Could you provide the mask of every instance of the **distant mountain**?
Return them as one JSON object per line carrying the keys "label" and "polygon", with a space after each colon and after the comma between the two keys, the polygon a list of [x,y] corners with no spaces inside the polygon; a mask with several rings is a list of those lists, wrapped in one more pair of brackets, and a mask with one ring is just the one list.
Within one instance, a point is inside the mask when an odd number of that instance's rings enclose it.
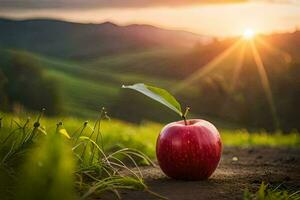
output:
{"label": "distant mountain", "polygon": [[46,19],[36,19],[19,21],[4,19],[0,19],[0,48],[9,48],[20,49],[55,57],[66,58],[77,58],[81,59],[98,57],[104,55],[118,53],[138,51],[142,49],[162,47],[160,48],[172,48],[177,47],[181,48],[195,45],[197,43],[205,44],[211,41],[211,38],[183,31],[177,31],[167,30],[148,25],[137,25],[121,26],[108,22],[100,24],[84,24]]}

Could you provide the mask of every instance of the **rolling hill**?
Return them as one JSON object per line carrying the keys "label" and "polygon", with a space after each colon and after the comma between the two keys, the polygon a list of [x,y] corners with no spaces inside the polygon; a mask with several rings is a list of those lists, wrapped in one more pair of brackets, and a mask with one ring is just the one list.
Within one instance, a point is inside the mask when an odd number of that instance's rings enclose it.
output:
{"label": "rolling hill", "polygon": [[[85,118],[96,117],[100,108],[103,106],[109,109],[115,104],[118,98],[122,84],[129,84],[147,81],[148,84],[159,85],[166,87],[170,87],[171,84],[174,84],[174,80],[170,79],[165,79],[145,74],[139,74],[132,72],[116,72],[112,69],[95,69],[86,64],[54,58],[52,58],[24,51],[16,50],[0,50],[0,73],[1,71],[1,66],[7,65],[10,59],[15,59],[16,55],[20,59],[29,61],[32,63],[36,63],[38,67],[42,68],[44,76],[54,80],[60,85],[62,101],[63,113],[65,115],[76,116]],[[112,57],[116,60],[122,60],[127,57],[124,55],[116,55]],[[134,58],[128,55],[126,60],[129,62],[134,62]],[[146,51],[143,55],[148,55]]]}
{"label": "rolling hill", "polygon": [[86,59],[97,58],[104,55],[118,54],[126,52],[136,52],[147,49],[156,48],[183,48],[190,47],[198,43],[204,44],[210,42],[211,38],[183,31],[175,31],[167,30],[148,25],[135,25],[121,26],[108,22],[100,24],[84,24],[45,19],[37,19],[17,21],[5,19],[0,19],[0,47],[7,48],[19,49],[41,54],[54,57],[73,59]]}
{"label": "rolling hill", "polygon": [[180,31],[169,31],[146,25],[140,25],[118,26],[112,23],[96,24],[81,24],[51,20],[28,20],[22,21],[0,20],[0,90],[1,86],[1,67],[7,65],[5,61],[17,54],[24,60],[29,60],[43,69],[44,76],[54,80],[59,85],[62,101],[63,115],[79,116],[85,118],[95,117],[101,106],[107,107],[112,116],[125,120],[139,122],[145,119],[163,122],[174,120],[174,116],[168,111],[163,109],[157,104],[133,92],[121,90],[121,85],[142,82],[163,87],[171,91],[181,83],[195,74],[199,74],[199,78],[175,94],[184,105],[192,106],[193,115],[198,117],[208,116],[250,127],[274,129],[274,117],[278,118],[282,129],[300,128],[297,116],[300,99],[299,91],[300,41],[300,32],[258,36],[269,45],[263,45],[255,41],[265,69],[276,109],[276,116],[271,116],[269,103],[266,99],[265,90],[262,85],[260,76],[248,42],[242,66],[237,75],[237,84],[233,91],[230,85],[236,72],[237,61],[241,52],[241,47],[237,48],[228,56],[217,63],[213,70],[204,76],[200,76],[205,65],[211,62],[236,42],[240,38],[231,38],[220,41]]}

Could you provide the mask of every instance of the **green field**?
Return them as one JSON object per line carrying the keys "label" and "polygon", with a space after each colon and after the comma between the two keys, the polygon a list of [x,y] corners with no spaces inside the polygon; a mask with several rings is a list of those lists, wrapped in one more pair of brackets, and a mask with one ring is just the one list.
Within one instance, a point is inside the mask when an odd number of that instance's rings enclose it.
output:
{"label": "green field", "polygon": [[84,117],[96,117],[98,108],[104,107],[109,107],[113,105],[118,97],[122,84],[130,84],[147,80],[147,83],[167,87],[176,82],[176,81],[168,79],[134,72],[128,72],[123,72],[119,68],[119,72],[114,66],[119,65],[119,62],[123,63],[122,67],[125,69],[134,64],[139,66],[136,62],[135,58],[139,57],[140,62],[153,60],[157,59],[158,51],[146,51],[135,56],[132,54],[126,54],[111,56],[100,58],[96,61],[80,62],[74,62],[49,58],[27,52],[11,50],[9,51],[3,51],[1,55],[2,58],[6,59],[12,55],[17,55],[36,63],[41,67],[44,68],[43,72],[45,76],[54,80],[59,83],[60,91],[63,100],[62,103],[63,111],[64,115]]}
{"label": "green field", "polygon": [[[127,121],[137,123],[147,120],[165,123],[176,119],[156,103],[131,91],[121,89],[121,85],[129,85],[140,82],[166,89],[172,93],[184,107],[191,107],[191,117],[213,120],[217,118],[220,123],[215,123],[220,127],[227,127],[228,123],[234,124],[233,128],[243,128],[254,131],[262,129],[272,132],[279,130],[289,134],[294,129],[298,130],[298,119],[299,69],[296,56],[292,63],[282,62],[282,56],[277,64],[272,63],[274,54],[261,47],[257,49],[262,52],[261,56],[265,67],[269,88],[264,87],[253,58],[249,44],[245,43],[248,49],[244,56],[244,61],[240,71],[236,70],[240,47],[236,49],[220,60],[216,59],[230,45],[225,41],[220,43],[216,42],[210,45],[197,47],[188,50],[164,48],[147,48],[138,52],[132,50],[120,53],[106,54],[83,59],[52,57],[27,51],[15,50],[1,50],[0,65],[9,69],[10,64],[16,62],[15,68],[37,67],[43,71],[39,82],[43,83],[44,79],[53,83],[52,92],[47,92],[58,98],[45,97],[41,94],[50,84],[35,84],[40,86],[37,93],[37,97],[31,102],[27,102],[30,97],[15,91],[20,89],[24,83],[17,84],[22,80],[22,74],[18,78],[15,88],[10,88],[15,79],[12,71],[10,76],[10,84],[0,82],[5,97],[10,98],[6,104],[0,105],[6,111],[12,111],[16,103],[21,105],[25,111],[35,111],[43,107],[47,107],[53,112],[47,114],[60,114],[64,116],[72,116],[84,118],[95,118],[100,107],[106,107],[114,117]],[[24,76],[30,77],[27,81],[36,80],[24,71]],[[32,92],[31,87],[24,90],[28,94]],[[288,41],[290,45],[294,44],[293,40]],[[3,76],[10,74],[8,69]]]}
{"label": "green field", "polygon": [[[103,142],[105,150],[108,151],[112,149],[129,147],[137,149],[143,152],[152,158],[155,158],[155,146],[156,140],[160,131],[164,125],[152,122],[145,122],[139,125],[112,119],[103,121],[101,125],[101,132],[103,136]],[[296,132],[288,134],[283,134],[279,132],[271,134],[267,133],[264,131],[253,133],[249,133],[248,131],[241,129],[219,129],[224,146],[240,146],[244,147],[253,146],[286,147],[300,147],[300,135]],[[55,118],[43,118],[41,121],[41,125],[45,127],[50,132],[54,132],[56,128],[56,124],[61,121],[62,121],[65,128],[71,136],[82,127],[85,121],[77,118],[63,117],[57,117]],[[5,129],[11,122],[11,118],[21,124],[25,122],[26,117],[16,118],[18,117],[13,117],[9,114],[2,114],[3,118],[2,123]],[[88,122],[90,128],[94,127],[95,121],[94,120]],[[6,134],[2,133],[2,137]],[[33,120],[36,117],[32,117]]]}

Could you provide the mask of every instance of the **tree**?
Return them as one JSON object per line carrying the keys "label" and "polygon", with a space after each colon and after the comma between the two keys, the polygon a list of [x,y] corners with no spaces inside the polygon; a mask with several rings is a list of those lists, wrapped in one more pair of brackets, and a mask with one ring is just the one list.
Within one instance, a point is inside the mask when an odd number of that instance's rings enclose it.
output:
{"label": "tree", "polygon": [[2,70],[3,81],[0,81],[0,87],[2,84],[2,90],[0,90],[4,95],[3,96],[7,99],[8,105],[6,105],[6,110],[12,110],[15,105],[19,104],[30,110],[39,110],[44,107],[47,108],[47,114],[58,114],[61,110],[61,99],[59,94],[59,90],[58,86],[55,81],[48,78],[44,75],[43,71],[43,67],[35,60],[21,53],[15,52],[11,52],[8,61],[4,64],[1,65],[0,70]]}

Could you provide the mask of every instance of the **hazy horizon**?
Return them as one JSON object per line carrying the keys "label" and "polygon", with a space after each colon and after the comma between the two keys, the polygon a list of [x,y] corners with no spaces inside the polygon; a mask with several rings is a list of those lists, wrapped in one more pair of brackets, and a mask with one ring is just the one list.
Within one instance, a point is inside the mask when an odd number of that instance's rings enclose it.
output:
{"label": "hazy horizon", "polygon": [[[10,1],[0,0],[0,5],[2,4],[0,11],[0,17],[15,19],[48,18],[83,23],[100,23],[108,21],[119,25],[140,24],[148,24],[163,28],[174,30],[182,30],[204,35],[222,37],[241,35],[245,29],[250,28],[259,33],[286,32],[293,31],[300,27],[300,4],[295,1],[288,0],[274,1],[254,1],[234,3],[227,2],[226,4],[214,2],[201,5],[196,3],[200,1],[193,0],[189,1],[185,4],[178,1],[174,6],[167,6],[166,2],[172,2],[169,0],[161,0],[152,5],[149,1],[145,0],[137,4],[136,1],[128,1],[130,6],[125,7],[125,1],[120,2],[116,0],[114,4],[109,5],[102,2],[102,7],[94,7],[84,6],[82,9],[79,2],[74,4],[78,6],[70,6],[68,0],[65,0],[65,4],[55,4],[55,0],[52,4],[37,4],[35,0],[31,0],[29,4],[21,4],[20,0]],[[93,4],[99,1],[93,0]]]}

